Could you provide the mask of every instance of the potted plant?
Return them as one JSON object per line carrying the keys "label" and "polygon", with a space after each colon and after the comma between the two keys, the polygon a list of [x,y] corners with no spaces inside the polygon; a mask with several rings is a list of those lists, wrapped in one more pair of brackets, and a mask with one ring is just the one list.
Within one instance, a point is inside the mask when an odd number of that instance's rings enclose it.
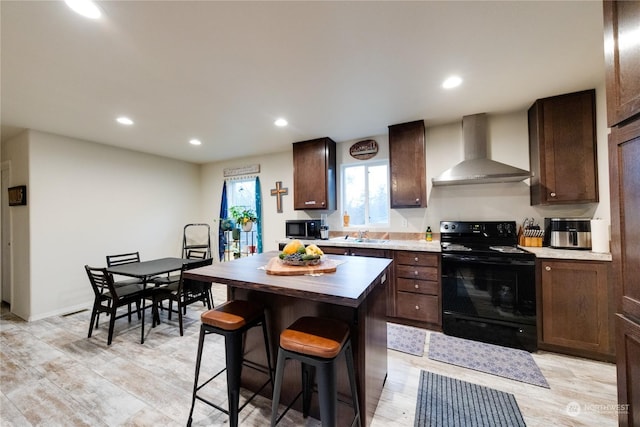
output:
{"label": "potted plant", "polygon": [[257,217],[253,209],[242,207],[244,206],[232,206],[230,209],[231,216],[240,227],[246,232],[251,231],[253,223],[257,222]]}

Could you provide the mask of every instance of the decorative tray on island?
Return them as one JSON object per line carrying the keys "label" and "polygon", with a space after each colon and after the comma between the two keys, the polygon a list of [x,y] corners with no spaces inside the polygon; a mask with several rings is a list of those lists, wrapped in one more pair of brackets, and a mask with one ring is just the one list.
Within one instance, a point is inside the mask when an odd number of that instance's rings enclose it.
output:
{"label": "decorative tray on island", "polygon": [[327,259],[321,249],[314,244],[306,246],[298,240],[294,240],[286,245],[278,257],[274,257],[268,264],[266,268],[268,274],[285,275],[298,275],[331,272],[335,272],[337,264],[331,260]]}

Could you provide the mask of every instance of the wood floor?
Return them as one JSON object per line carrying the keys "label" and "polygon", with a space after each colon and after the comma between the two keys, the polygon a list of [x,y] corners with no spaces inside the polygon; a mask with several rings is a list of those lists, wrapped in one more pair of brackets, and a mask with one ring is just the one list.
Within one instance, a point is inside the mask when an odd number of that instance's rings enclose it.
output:
{"label": "wood floor", "polygon": [[[129,324],[125,318],[117,320],[113,345],[106,346],[107,326],[104,317],[91,339],[86,339],[90,311],[31,322],[25,322],[5,312],[0,318],[0,417],[2,426],[185,426],[189,412],[200,315],[204,309],[199,303],[188,308],[184,337],[179,336],[176,317],[169,321],[163,316],[161,325],[153,329],[147,328],[145,345],[139,344],[140,330],[137,319]],[[427,336],[424,357],[418,357],[390,350],[388,354],[388,378],[372,424],[377,427],[413,426],[420,370],[427,370],[514,394],[528,426],[617,426],[615,365],[543,352],[532,355],[550,384],[550,390],[430,360],[427,356],[429,337]],[[240,425],[245,426],[267,426],[271,413],[270,400],[258,397],[240,413]],[[202,371],[214,372],[224,364],[222,337],[208,336]],[[194,415],[194,426],[228,425],[227,416],[197,403]],[[290,411],[279,426],[320,426],[319,420],[302,418],[300,413]],[[225,383],[223,378],[212,383],[211,398],[225,405]],[[214,285],[214,299],[217,304],[225,299],[225,286]]]}

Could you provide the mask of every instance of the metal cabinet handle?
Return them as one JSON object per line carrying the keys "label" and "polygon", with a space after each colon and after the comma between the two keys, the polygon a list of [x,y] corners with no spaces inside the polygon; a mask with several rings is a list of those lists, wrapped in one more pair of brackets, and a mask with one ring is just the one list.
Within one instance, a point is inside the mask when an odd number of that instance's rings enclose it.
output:
{"label": "metal cabinet handle", "polygon": [[420,199],[418,198],[417,197],[415,201],[417,205],[418,204],[420,203]]}
{"label": "metal cabinet handle", "polygon": [[419,260],[418,256],[417,258],[416,256],[414,259],[415,262],[418,262]]}
{"label": "metal cabinet handle", "polygon": [[418,276],[419,272],[418,271],[414,271],[414,275],[417,276]]}
{"label": "metal cabinet handle", "polygon": [[415,289],[419,289],[419,285],[417,284],[413,285],[415,286]]}
{"label": "metal cabinet handle", "polygon": [[556,197],[556,193],[555,192],[551,192],[550,195],[552,197]]}
{"label": "metal cabinet handle", "polygon": [[546,266],[545,269],[547,271],[551,271],[551,267],[550,266]]}
{"label": "metal cabinet handle", "polygon": [[415,307],[416,310],[419,310],[420,308],[417,304]]}
{"label": "metal cabinet handle", "polygon": [[344,253],[345,257],[347,255],[349,255],[349,253],[350,252],[346,251]]}

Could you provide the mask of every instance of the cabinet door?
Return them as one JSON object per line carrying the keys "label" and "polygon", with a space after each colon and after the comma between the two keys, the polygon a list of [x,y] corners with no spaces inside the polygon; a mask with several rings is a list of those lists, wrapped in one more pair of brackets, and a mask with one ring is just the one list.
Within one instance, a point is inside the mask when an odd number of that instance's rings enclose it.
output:
{"label": "cabinet door", "polygon": [[542,306],[542,315],[539,321],[542,325],[542,341],[547,344],[561,346],[566,348],[606,354],[611,352],[610,346],[609,319],[609,302],[607,274],[607,264],[600,262],[567,262],[543,260],[541,264]]}
{"label": "cabinet door", "polygon": [[618,303],[617,311],[634,318],[640,319],[640,237],[640,161],[640,119],[623,126],[617,126],[611,129],[609,140],[610,185],[612,226],[611,231],[611,250],[614,268],[614,283],[616,283],[616,299]]}
{"label": "cabinet door", "polygon": [[622,315],[617,315],[616,320],[616,331],[618,379],[618,401],[620,405],[624,405],[619,412],[619,426],[624,427],[640,426],[640,391],[640,352],[640,324],[634,322]]}
{"label": "cabinet door", "polygon": [[311,210],[315,209],[330,210],[336,210],[336,151],[335,142],[328,138],[322,138],[314,140],[293,143],[294,188],[294,210]]}
{"label": "cabinet door", "polygon": [[391,208],[403,208],[426,207],[426,183],[425,150],[425,131],[423,120],[413,122],[389,126],[389,149],[391,186],[390,190]]}
{"label": "cabinet door", "polygon": [[538,100],[529,111],[530,157],[532,174],[531,197],[531,205],[598,202],[595,113],[595,89]]}
{"label": "cabinet door", "polygon": [[[608,126],[611,127],[640,113],[640,78],[638,78],[638,70],[640,70],[640,46],[637,42],[638,23],[640,22],[640,1],[604,1],[605,41],[605,54]],[[635,39],[635,44],[631,41]]]}

